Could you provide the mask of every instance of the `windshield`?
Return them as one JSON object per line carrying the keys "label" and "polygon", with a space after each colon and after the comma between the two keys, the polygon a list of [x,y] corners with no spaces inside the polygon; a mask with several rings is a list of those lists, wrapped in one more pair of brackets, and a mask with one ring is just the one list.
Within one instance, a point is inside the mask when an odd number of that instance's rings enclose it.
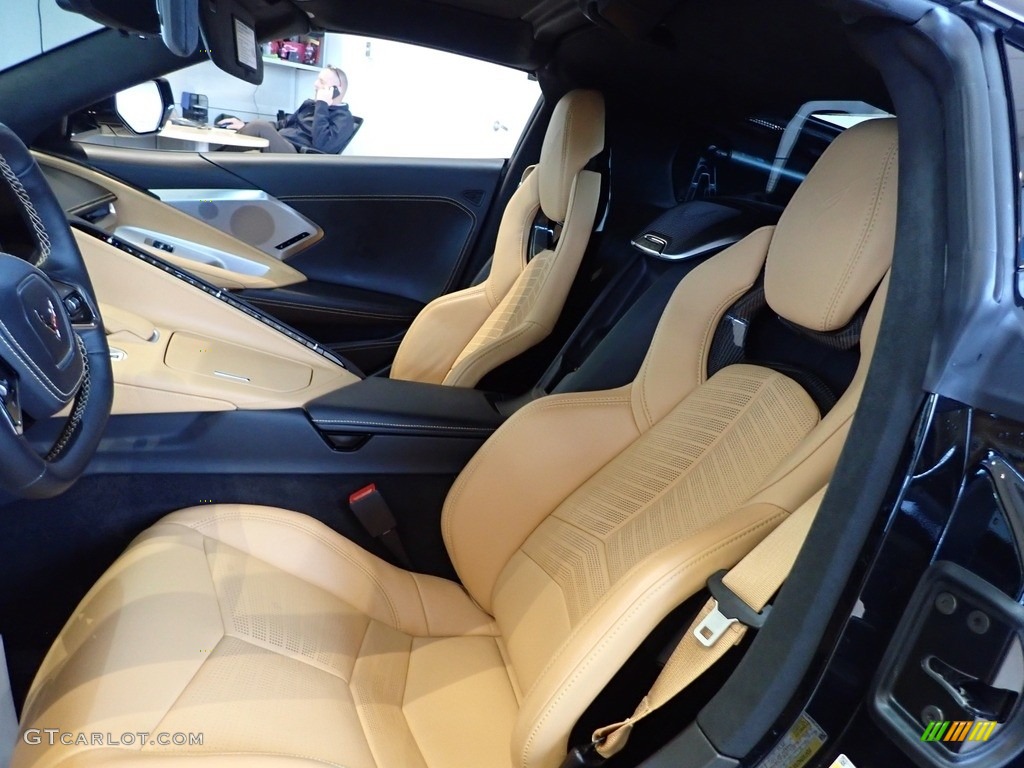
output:
{"label": "windshield", "polygon": [[0,72],[50,50],[102,28],[102,26],[78,14],[62,10],[54,0],[3,0],[0,4]]}

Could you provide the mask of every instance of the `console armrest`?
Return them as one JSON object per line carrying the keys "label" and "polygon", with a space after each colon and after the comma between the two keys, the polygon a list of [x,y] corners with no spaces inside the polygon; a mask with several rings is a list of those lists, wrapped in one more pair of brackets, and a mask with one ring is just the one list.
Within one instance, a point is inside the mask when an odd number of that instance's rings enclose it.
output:
{"label": "console armrest", "polygon": [[351,384],[307,403],[305,409],[313,422],[321,431],[330,434],[373,434],[463,437],[480,439],[489,436],[504,419],[485,392],[471,389],[373,377]]}

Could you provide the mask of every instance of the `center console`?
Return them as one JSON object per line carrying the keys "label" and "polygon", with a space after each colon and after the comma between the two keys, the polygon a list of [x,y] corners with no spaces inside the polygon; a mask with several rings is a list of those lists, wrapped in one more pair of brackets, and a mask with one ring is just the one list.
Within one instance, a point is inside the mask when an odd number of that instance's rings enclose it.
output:
{"label": "center console", "polygon": [[442,438],[450,440],[480,444],[500,425],[504,417],[488,393],[471,389],[373,377],[366,379],[327,394],[308,403],[305,409],[314,426],[334,448],[348,451],[357,450],[375,435]]}

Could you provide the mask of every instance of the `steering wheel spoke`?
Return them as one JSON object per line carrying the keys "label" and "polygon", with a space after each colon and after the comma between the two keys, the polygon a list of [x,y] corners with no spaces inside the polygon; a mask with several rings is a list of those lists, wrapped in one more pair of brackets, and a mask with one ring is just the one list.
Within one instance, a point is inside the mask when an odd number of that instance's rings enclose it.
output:
{"label": "steering wheel spoke", "polygon": [[53,279],[52,281],[62,302],[65,311],[73,326],[77,330],[81,330],[95,327],[97,314],[87,296],[87,292],[72,284]]}
{"label": "steering wheel spoke", "polygon": [[14,374],[5,370],[5,366],[0,366],[0,416],[6,422],[6,426],[19,436],[24,433],[24,417],[19,396],[18,381]]}

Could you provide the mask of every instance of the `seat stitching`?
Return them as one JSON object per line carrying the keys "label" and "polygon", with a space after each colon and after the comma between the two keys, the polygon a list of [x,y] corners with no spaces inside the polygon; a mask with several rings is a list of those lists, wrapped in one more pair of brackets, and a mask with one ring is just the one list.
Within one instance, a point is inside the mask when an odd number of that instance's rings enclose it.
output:
{"label": "seat stitching", "polygon": [[[490,310],[472,336],[459,352],[450,367],[446,377],[465,360],[471,358],[480,350],[488,348],[493,341],[502,338],[511,323],[509,317],[516,307],[522,305],[522,294],[517,304],[510,303],[506,310],[506,320],[501,323],[501,315],[496,316],[494,329],[498,334],[492,339],[486,339],[480,342],[470,353],[466,351],[473,346],[484,327],[488,325],[503,302],[511,296],[531,265],[523,266],[501,299]],[[539,257],[532,263],[538,263]]]}
{"label": "seat stitching", "polygon": [[[648,353],[640,370],[634,381],[640,381],[639,391],[643,412],[648,421],[648,428],[655,423],[651,415],[647,395],[647,377],[652,357],[650,350],[654,348],[662,336],[670,331],[666,323],[659,321],[649,346]],[[709,332],[706,327],[698,358],[697,382],[702,382],[706,379],[706,366],[702,366],[701,361],[707,353],[707,337]],[[725,299],[726,306],[719,305],[713,314],[711,322],[720,317],[728,306],[729,300]],[[772,226],[763,226],[748,234],[747,239],[761,232],[774,230]],[[749,290],[753,281],[744,288],[738,289],[738,292],[733,294],[733,300]],[[771,237],[761,260],[762,268],[767,255],[768,247]],[[674,291],[668,303],[671,304],[676,295]],[[678,285],[684,285],[685,279]]]}
{"label": "seat stitching", "polygon": [[426,765],[427,761],[422,747],[409,723],[405,710],[409,676],[411,671],[411,666],[414,638],[410,638],[410,644],[405,676],[403,687],[400,709],[401,714],[407,730],[413,742],[419,751],[422,761]]}
{"label": "seat stitching", "polygon": [[[206,666],[207,660],[215,649],[220,645],[223,640],[227,635],[223,633],[221,637],[217,642],[200,664],[185,683],[175,698],[173,702],[169,705],[164,714],[157,723],[154,730],[159,729],[161,725],[175,708],[188,688],[194,683],[200,671]],[[218,607],[220,607],[219,599],[218,601]]]}
{"label": "seat stitching", "polygon": [[517,710],[521,709],[523,704],[524,696],[522,689],[515,671],[509,650],[503,636],[499,634],[492,636],[504,666],[514,696],[516,700]]}
{"label": "seat stitching", "polygon": [[[611,631],[605,634],[598,645],[592,649],[551,701],[531,732],[521,754],[523,768],[528,768],[528,753],[541,727],[554,711],[557,705],[564,697],[589,666],[596,662],[598,654],[629,622],[632,616],[660,592],[666,589],[693,567],[730,544],[742,539],[780,518],[788,517],[788,513],[782,512],[752,525],[720,542],[715,546],[683,562],[663,577],[660,584],[652,588],[634,602],[628,611],[620,617]],[[559,652],[555,654],[542,671],[537,680],[544,676],[571,641],[582,629],[586,622],[584,621],[574,629],[563,643]],[[611,589],[591,611],[590,616],[607,601],[613,590]]]}
{"label": "seat stitching", "polygon": [[862,257],[867,242],[877,222],[878,216],[882,208],[881,199],[888,184],[888,173],[899,144],[895,141],[890,144],[889,150],[875,183],[875,193],[872,207],[863,225],[863,230],[856,249],[828,303],[822,317],[822,327],[827,329],[834,316],[839,298],[842,294],[851,277],[855,267]]}
{"label": "seat stitching", "polygon": [[[304,526],[256,513],[243,515],[236,512],[227,512],[218,517],[209,517],[191,524],[176,523],[198,531],[214,522],[227,517],[238,519],[258,520],[295,529],[311,536],[325,545],[340,557],[356,567],[376,586],[384,599],[390,611],[397,630],[403,631],[398,613],[386,589],[378,579],[356,559],[346,553],[320,534]],[[226,544],[229,543],[203,532],[203,535]],[[302,577],[295,574],[290,574],[303,581],[310,582]],[[280,570],[291,573],[271,563],[266,563]],[[263,560],[250,553],[245,553],[258,560]]]}
{"label": "seat stitching", "polygon": [[407,571],[415,587],[420,604],[424,619],[424,623],[427,636],[432,636],[429,617],[423,595],[417,578],[415,572]]}
{"label": "seat stitching", "polygon": [[[358,647],[353,665],[353,681],[349,681],[350,694],[354,686],[353,682],[355,679],[355,669],[358,664],[360,658],[362,658],[362,653],[369,631],[374,620],[370,619],[363,630],[363,634]],[[379,767],[379,763],[373,749],[367,736],[368,730],[365,722],[358,705],[355,701],[355,697],[353,694],[353,704],[358,719],[369,751],[375,765]]]}
{"label": "seat stitching", "polygon": [[406,343],[415,329],[423,325],[425,317],[431,309],[436,309],[465,300],[471,300],[480,295],[489,303],[486,293],[486,283],[474,286],[437,297],[426,306],[414,318],[397,349],[392,365],[392,370],[400,366],[400,361],[404,361],[410,354],[411,347]]}
{"label": "seat stitching", "polygon": [[[540,413],[549,410],[589,405],[616,405],[629,404],[628,396],[615,398],[611,397],[592,398],[579,397],[553,402],[536,401],[533,405],[534,410],[527,413]],[[485,456],[493,452],[498,441],[487,441],[473,458],[477,460],[463,471],[445,503],[454,504],[461,495],[469,481],[476,473]],[[517,420],[506,422],[508,426],[505,435],[512,434],[511,430],[516,428],[525,419],[521,418]],[[450,515],[444,521],[445,533],[450,533],[451,527]],[[453,558],[455,553],[453,546]]]}
{"label": "seat stitching", "polygon": [[[692,476],[705,465],[713,451],[729,437],[736,433],[743,418],[762,402],[760,397],[768,387],[779,380],[792,384],[800,394],[807,395],[800,385],[785,375],[759,366],[750,366],[766,372],[747,403],[738,411],[727,426],[715,436],[713,440],[702,449],[700,454],[658,493],[632,515],[610,528],[608,534],[620,530],[637,516],[650,509],[667,496],[686,478]],[[573,528],[585,534],[591,533],[585,528],[576,522],[557,517],[558,507],[550,513],[562,524]],[[801,443],[821,421],[817,419],[801,440]],[[749,503],[749,498],[741,503]]]}
{"label": "seat stitching", "polygon": [[307,657],[301,655],[297,656],[282,652],[280,648],[269,643],[265,644],[250,637],[239,634],[232,634],[225,632],[225,636],[249,645],[254,648],[269,652],[286,659],[297,662],[342,681],[350,686],[350,680],[346,679],[337,669],[332,669],[326,664],[320,666],[314,663]]}
{"label": "seat stitching", "polygon": [[[572,134],[572,125],[574,117],[575,101],[570,100],[566,114],[566,120],[563,132],[562,155],[559,172],[558,206],[560,212],[562,208],[563,196],[565,194],[565,203],[567,208],[568,202],[568,197],[565,193],[565,188],[569,179],[570,174],[569,159],[569,150],[570,138]],[[574,178],[575,173],[571,174]],[[564,218],[565,213],[561,214]]]}
{"label": "seat stitching", "polygon": [[[448,383],[453,385],[465,378],[471,371],[471,365],[484,362],[484,358],[497,352],[506,345],[516,340],[534,328],[542,328],[546,327],[534,321],[526,321],[515,330],[487,345],[475,351],[462,360],[457,366],[464,369]],[[448,376],[452,375],[450,370]]]}
{"label": "seat stitching", "polygon": [[[659,494],[654,497],[635,514],[639,514],[655,505],[659,500],[671,493],[681,480],[686,477],[691,475],[701,467],[715,447],[722,443],[728,435],[733,434],[737,428],[737,425],[745,414],[749,413],[759,401],[757,396],[761,394],[767,386],[777,379],[781,379],[791,382],[803,392],[802,388],[797,384],[787,377],[777,372],[768,370],[769,375],[765,376],[758,388],[756,392],[752,394],[749,401],[736,415],[727,428],[718,434],[712,442],[701,452],[700,456],[695,459],[692,464],[677,476],[675,480],[667,485]],[[558,517],[556,519],[562,524],[569,526],[584,533],[589,533],[584,528],[571,521]],[[591,613],[604,603],[604,598],[596,603],[590,610]],[[612,530],[618,530],[633,518],[631,517],[616,526]],[[556,508],[549,517],[554,516],[557,512],[559,508]],[[741,506],[747,504],[749,499],[741,503]],[[530,559],[537,563],[531,556]],[[540,679],[539,675],[535,682]],[[621,579],[616,584],[621,583]],[[526,691],[528,696],[530,691]],[[640,563],[636,563],[634,567]],[[541,567],[539,563],[536,564]]]}
{"label": "seat stitching", "polygon": [[[750,289],[752,284],[740,288],[724,298],[714,309],[706,321],[703,334],[700,341],[697,359],[697,381],[702,384],[706,379],[706,356],[709,336],[717,325],[725,311],[738,298]],[[644,414],[647,419],[649,428],[657,422],[652,415],[647,394],[647,362],[653,358],[649,351],[642,371],[643,379],[640,390]],[[668,333],[668,324],[660,323],[649,348],[653,349],[663,331]],[[681,402],[682,398],[676,403]]]}
{"label": "seat stitching", "polygon": [[217,605],[222,632],[221,636],[208,655],[201,662],[181,689],[178,694],[168,707],[164,714],[157,723],[156,728],[160,726],[179,702],[187,689],[195,680],[200,670],[205,666],[213,651],[223,640],[226,635],[226,628],[224,624],[222,607],[216,586],[216,582],[210,565],[208,551],[203,547],[203,560],[206,565],[214,600]]}
{"label": "seat stitching", "polygon": [[[482,346],[459,361],[449,370],[448,377],[456,367],[462,367],[463,371],[449,382],[454,385],[466,376],[467,369],[477,363],[482,363],[485,356],[498,350],[506,343],[518,338],[532,326],[546,330],[549,335],[552,329],[536,321],[526,319],[516,330],[509,333],[507,323],[502,329],[498,339]],[[538,305],[548,283],[554,280],[559,266],[563,266],[567,263],[566,258],[558,259],[564,240],[560,240],[551,256],[552,263],[543,274],[541,282],[534,294],[534,299],[530,306],[530,311]],[[574,209],[576,201],[576,176],[570,188],[570,199],[566,204]],[[521,301],[516,307],[523,306]],[[525,269],[520,272],[520,276],[524,273]]]}
{"label": "seat stitching", "polygon": [[[539,186],[539,181],[536,202],[532,201],[529,207],[520,218],[519,224],[518,249],[517,255],[518,257],[517,274],[521,274],[524,270],[526,265],[525,253],[528,245],[530,226],[540,209]],[[495,295],[493,283],[490,273],[482,285],[483,285],[489,306],[493,310],[508,291],[500,297]],[[493,260],[498,253],[496,249],[492,254],[492,274],[493,272]]]}
{"label": "seat stitching", "polygon": [[[445,507],[454,506],[471,480],[477,473],[485,457],[494,451],[500,440],[488,440],[475,454],[473,462],[461,473],[446,500]],[[542,413],[548,410],[574,407],[584,405],[628,405],[630,401],[628,393],[624,396],[592,398],[575,397],[555,402],[534,401],[532,410],[525,413]],[[453,563],[458,560],[458,547],[451,535],[454,513],[442,516],[442,531],[444,538],[451,540],[451,554]],[[505,435],[513,434],[511,430],[516,429],[525,419],[506,421],[508,426]]]}
{"label": "seat stitching", "polygon": [[[766,486],[762,491],[769,487],[776,486],[805,466],[807,462],[812,460],[815,454],[828,442],[832,440],[843,430],[847,429],[853,418],[852,413],[836,423],[829,433],[822,433],[813,448],[805,457],[787,471],[775,479],[770,486]],[[807,439],[813,436],[818,428],[826,424],[826,420],[822,418],[801,441],[796,448],[801,447]],[[790,459],[792,455],[797,454],[795,449],[792,454],[786,460]]]}

